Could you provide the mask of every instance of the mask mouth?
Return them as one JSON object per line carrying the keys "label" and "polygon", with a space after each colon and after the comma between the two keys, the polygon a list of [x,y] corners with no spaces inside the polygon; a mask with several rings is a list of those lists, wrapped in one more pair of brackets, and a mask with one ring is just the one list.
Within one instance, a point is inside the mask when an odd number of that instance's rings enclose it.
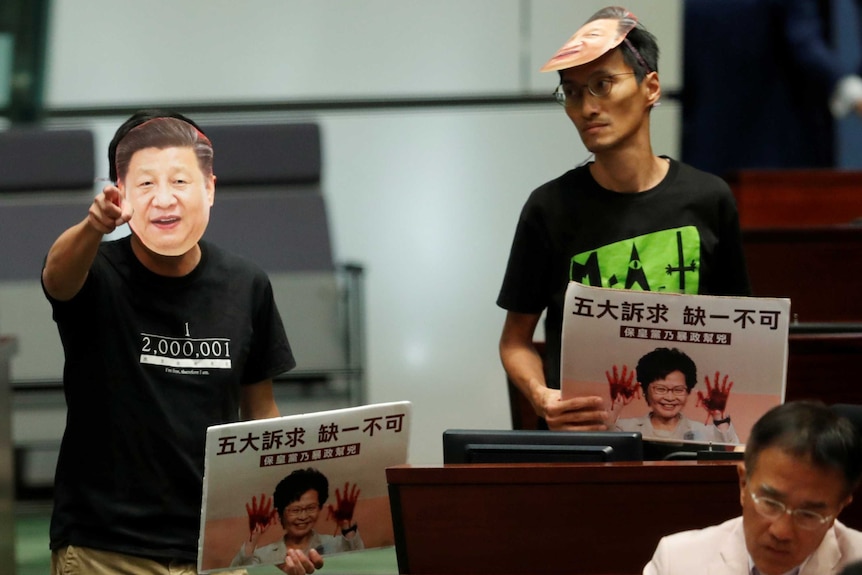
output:
{"label": "mask mouth", "polygon": [[192,219],[173,213],[158,215],[136,222],[134,218],[128,222],[130,229],[137,239],[151,252],[160,256],[173,257],[181,256],[191,251],[196,246],[203,236],[209,220],[209,214],[208,210],[197,220],[197,214],[192,214]]}
{"label": "mask mouth", "polygon": [[177,223],[182,219],[178,216],[166,216],[168,217],[163,217],[152,219],[151,223],[158,225],[171,225]]}

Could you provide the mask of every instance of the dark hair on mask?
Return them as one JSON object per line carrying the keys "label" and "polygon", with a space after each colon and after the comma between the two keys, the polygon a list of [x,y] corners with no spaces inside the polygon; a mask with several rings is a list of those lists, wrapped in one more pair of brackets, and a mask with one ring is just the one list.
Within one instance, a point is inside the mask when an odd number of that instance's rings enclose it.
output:
{"label": "dark hair on mask", "polygon": [[601,9],[591,16],[588,22],[600,19],[610,19],[619,21],[618,33],[624,33],[626,29],[630,29],[623,42],[616,48],[622,51],[622,55],[626,64],[630,66],[635,73],[638,83],[640,83],[648,73],[653,71],[658,72],[658,62],[659,52],[656,38],[625,8],[617,6],[610,6]]}
{"label": "dark hair on mask", "polygon": [[[620,51],[625,63],[633,70],[638,83],[642,82],[646,75],[653,71],[658,72],[659,49],[656,37],[645,28],[641,23],[637,22],[630,30],[621,44],[614,49]],[[633,17],[626,8],[611,6],[602,9],[591,16],[586,22],[590,22],[599,19],[612,19],[619,20],[618,32],[623,32],[627,21],[630,26]],[[562,80],[563,70],[557,71]]]}
{"label": "dark hair on mask", "polygon": [[174,118],[185,122],[193,127],[203,135],[203,130],[192,120],[180,113],[170,110],[153,108],[138,110],[117,129],[108,147],[109,173],[110,180],[116,183],[118,179],[116,156],[118,143],[133,129],[151,120],[158,118]]}

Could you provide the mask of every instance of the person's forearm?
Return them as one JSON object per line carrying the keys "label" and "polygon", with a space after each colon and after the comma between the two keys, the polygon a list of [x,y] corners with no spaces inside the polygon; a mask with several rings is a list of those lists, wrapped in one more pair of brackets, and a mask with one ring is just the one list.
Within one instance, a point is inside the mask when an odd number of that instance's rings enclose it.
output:
{"label": "person's forearm", "polygon": [[503,366],[510,380],[531,403],[537,415],[543,416],[543,398],[548,386],[544,375],[542,359],[533,346],[527,347],[501,346],[500,353]]}
{"label": "person's forearm", "polygon": [[91,226],[86,219],[62,233],[49,250],[42,276],[43,283],[48,294],[55,299],[63,301],[68,300],[75,296],[84,284],[103,237],[102,233]]}
{"label": "person's forearm", "polygon": [[279,417],[280,413],[274,398],[272,379],[268,379],[257,383],[242,386],[240,402],[240,413],[243,420],[265,419]]}

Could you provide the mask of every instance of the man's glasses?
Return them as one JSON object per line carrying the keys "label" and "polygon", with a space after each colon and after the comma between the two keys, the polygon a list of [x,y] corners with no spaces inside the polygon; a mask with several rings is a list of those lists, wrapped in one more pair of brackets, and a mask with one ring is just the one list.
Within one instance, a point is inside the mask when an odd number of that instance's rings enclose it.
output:
{"label": "man's glasses", "polygon": [[302,507],[287,507],[286,512],[288,516],[293,518],[298,517],[304,515],[312,515],[319,510],[320,505],[310,505]]}
{"label": "man's glasses", "polygon": [[775,520],[787,513],[791,518],[795,525],[806,530],[812,530],[817,529],[833,519],[834,515],[824,516],[814,511],[803,509],[790,509],[782,502],[766,497],[760,497],[751,492],[750,494],[756,511],[763,516],[771,520]]}
{"label": "man's glasses", "polygon": [[688,393],[688,388],[685,386],[669,387],[662,385],[650,385],[649,388],[652,391],[653,395],[667,395],[671,394],[675,396],[682,396]]}
{"label": "man's glasses", "polygon": [[614,77],[634,75],[634,72],[627,72],[593,77],[588,80],[586,85],[559,84],[553,94],[558,103],[564,106],[570,106],[579,105],[583,99],[583,91],[585,87],[593,97],[604,98],[610,94],[611,90],[615,83]]}

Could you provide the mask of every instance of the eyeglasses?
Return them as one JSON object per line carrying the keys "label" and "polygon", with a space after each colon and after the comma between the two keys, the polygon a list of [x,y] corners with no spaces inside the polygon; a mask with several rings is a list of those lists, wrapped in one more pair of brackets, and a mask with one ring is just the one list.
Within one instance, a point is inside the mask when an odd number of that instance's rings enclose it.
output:
{"label": "eyeglasses", "polygon": [[671,388],[663,385],[650,385],[649,388],[652,391],[653,395],[666,395],[671,394],[675,396],[682,396],[688,393],[688,388],[685,386],[679,386]]}
{"label": "eyeglasses", "polygon": [[790,509],[782,502],[766,497],[760,497],[751,492],[750,494],[756,511],[763,516],[774,521],[786,513],[790,516],[796,526],[806,530],[813,530],[822,526],[833,519],[834,515],[824,516],[814,511],[803,509]]}
{"label": "eyeglasses", "polygon": [[285,511],[289,517],[295,518],[304,515],[311,515],[319,510],[319,505],[309,505],[302,507],[287,507]]}
{"label": "eyeglasses", "polygon": [[580,104],[583,99],[583,89],[586,88],[592,96],[599,98],[606,98],[610,93],[612,88],[615,83],[614,78],[621,76],[627,76],[634,75],[636,72],[628,72],[601,76],[591,77],[585,86],[581,86],[569,84],[559,84],[553,93],[556,100],[560,105],[567,106],[572,106]]}

